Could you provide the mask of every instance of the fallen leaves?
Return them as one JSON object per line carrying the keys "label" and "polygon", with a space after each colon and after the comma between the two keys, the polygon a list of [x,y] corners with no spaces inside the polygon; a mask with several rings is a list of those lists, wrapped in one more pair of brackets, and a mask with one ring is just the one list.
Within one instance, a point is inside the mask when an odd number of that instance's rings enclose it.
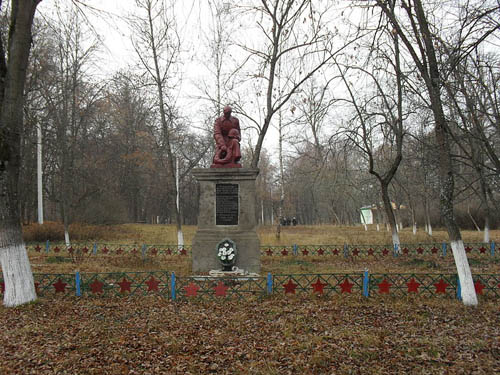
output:
{"label": "fallen leaves", "polygon": [[318,298],[314,296],[278,296],[256,301],[225,300],[173,302],[158,296],[95,299],[61,298],[56,300],[41,298],[39,302],[13,309],[0,308],[2,347],[0,354],[0,373],[13,374],[235,374],[411,373],[496,373],[500,368],[500,312],[496,301],[484,301],[478,308],[470,309],[453,300],[419,299],[409,301],[397,299],[369,300],[346,294],[330,298]]}

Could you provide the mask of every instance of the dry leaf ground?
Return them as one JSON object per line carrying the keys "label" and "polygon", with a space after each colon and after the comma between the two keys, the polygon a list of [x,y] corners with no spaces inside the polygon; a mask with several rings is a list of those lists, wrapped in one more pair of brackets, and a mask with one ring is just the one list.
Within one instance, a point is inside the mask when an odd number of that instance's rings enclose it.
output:
{"label": "dry leaf ground", "polygon": [[303,374],[500,374],[500,309],[498,301],[484,301],[478,308],[466,308],[457,301],[450,300],[377,298],[366,300],[354,296],[329,298],[315,297],[281,296],[257,301],[219,300],[211,302],[173,302],[159,297],[104,299],[78,298],[42,299],[35,303],[14,309],[0,308],[2,347],[0,354],[0,374]]}

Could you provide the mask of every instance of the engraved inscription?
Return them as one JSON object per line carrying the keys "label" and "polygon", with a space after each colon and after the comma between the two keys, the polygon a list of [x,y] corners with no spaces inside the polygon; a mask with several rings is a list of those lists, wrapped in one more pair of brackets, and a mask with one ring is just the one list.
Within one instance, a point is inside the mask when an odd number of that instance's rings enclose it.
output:
{"label": "engraved inscription", "polygon": [[216,184],[216,225],[238,225],[239,201],[238,202],[239,188],[239,184]]}

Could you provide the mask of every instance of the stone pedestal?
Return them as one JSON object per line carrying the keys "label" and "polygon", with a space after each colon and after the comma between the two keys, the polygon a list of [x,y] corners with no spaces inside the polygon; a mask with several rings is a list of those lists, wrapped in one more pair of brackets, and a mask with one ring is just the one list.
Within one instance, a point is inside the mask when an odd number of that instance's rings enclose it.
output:
{"label": "stone pedestal", "polygon": [[216,168],[204,169],[198,168],[191,171],[200,184],[200,196],[198,222],[198,228],[192,243],[192,272],[205,272],[222,268],[217,258],[216,247],[219,242],[227,237],[236,243],[237,251],[235,266],[249,272],[260,273],[260,242],[256,232],[257,225],[255,208],[256,202],[256,188],[255,181],[259,173],[259,169],[239,168]]}

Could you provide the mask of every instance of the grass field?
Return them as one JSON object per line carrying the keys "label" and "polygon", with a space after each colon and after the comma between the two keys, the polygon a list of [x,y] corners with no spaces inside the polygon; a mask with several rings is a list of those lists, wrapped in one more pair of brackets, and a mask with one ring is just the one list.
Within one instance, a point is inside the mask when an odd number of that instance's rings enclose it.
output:
{"label": "grass field", "polygon": [[[180,303],[156,296],[114,298],[42,297],[36,302],[13,309],[0,308],[2,347],[0,354],[0,374],[193,374],[412,374],[500,374],[500,306],[497,299],[481,299],[478,307],[468,308],[453,298],[398,297],[376,295],[367,299],[354,295],[296,295],[284,294],[249,300],[217,299],[211,301],[189,300]],[[344,272],[359,271],[369,268],[371,272],[454,272],[453,257],[439,257],[375,260],[317,256],[306,258],[262,258],[263,272],[285,273]],[[190,258],[185,256],[165,256],[146,260],[132,256],[98,256],[89,258],[77,265],[62,257],[30,253],[33,270],[37,272],[73,272],[77,266],[83,272],[171,270],[180,275],[190,275]],[[280,243],[275,239],[273,228],[260,228],[261,243],[272,245],[298,243],[303,244],[340,243],[387,243],[389,234],[355,228],[322,227],[285,228]],[[175,232],[171,226],[127,225],[113,228],[109,231],[88,230],[101,236],[92,238],[96,241],[123,243],[173,243]],[[470,259],[473,271],[500,272],[498,258]],[[433,242],[445,239],[445,234],[438,230],[433,239],[421,234],[415,242]],[[465,241],[479,241],[481,236],[474,232],[464,232]],[[190,243],[195,227],[185,227],[185,236]],[[412,233],[403,231],[403,241],[411,242]]]}

